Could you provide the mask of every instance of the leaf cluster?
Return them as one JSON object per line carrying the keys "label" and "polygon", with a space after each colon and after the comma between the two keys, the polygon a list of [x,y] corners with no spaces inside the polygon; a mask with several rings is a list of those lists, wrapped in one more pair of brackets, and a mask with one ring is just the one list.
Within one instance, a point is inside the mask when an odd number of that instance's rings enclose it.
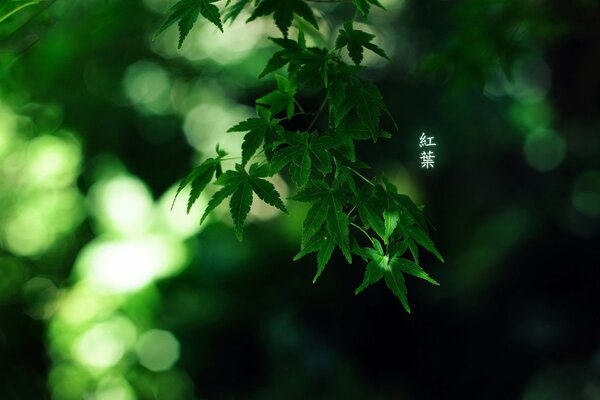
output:
{"label": "leaf cluster", "polygon": [[[244,223],[249,213],[255,195],[264,202],[287,213],[283,199],[268,178],[278,174],[289,178],[298,190],[288,200],[307,203],[308,210],[304,220],[300,249],[294,260],[316,252],[317,263],[316,282],[337,250],[350,264],[357,257],[365,262],[365,277],[356,290],[357,294],[382,279],[409,313],[405,276],[409,275],[437,284],[422,268],[419,259],[419,247],[427,250],[443,262],[442,257],[429,237],[428,224],[421,209],[384,177],[368,179],[363,174],[370,166],[356,157],[355,146],[361,141],[388,138],[391,134],[381,128],[381,120],[384,115],[391,116],[376,85],[360,77],[364,48],[386,58],[386,53],[373,43],[374,35],[354,28],[349,20],[340,29],[333,49],[308,46],[301,30],[295,40],[288,36],[295,14],[318,28],[317,22],[309,5],[304,0],[239,0],[233,3],[227,2],[224,21],[236,19],[246,7],[253,6],[248,22],[260,17],[271,16],[283,36],[269,38],[278,48],[267,62],[259,77],[264,77],[285,68],[285,72],[275,74],[276,88],[255,100],[256,116],[240,122],[228,130],[232,134],[243,134],[240,161],[232,170],[222,172],[221,163],[226,154],[217,148],[217,156],[206,160],[182,181],[177,194],[186,186],[191,185],[188,210],[212,180],[218,186],[201,218],[201,224],[218,205],[229,199],[229,208],[237,238],[242,241]],[[162,29],[177,21],[181,31],[180,44],[200,14],[222,30],[221,16],[211,0],[182,0],[174,6]],[[323,92],[324,101],[305,130],[289,131],[287,122],[299,115],[308,115],[299,104],[298,93],[308,86]],[[381,6],[377,0],[352,0],[355,6],[366,18],[372,5]],[[328,118],[325,129],[313,129],[317,120],[324,112]],[[345,63],[339,55],[344,48],[354,63]]]}

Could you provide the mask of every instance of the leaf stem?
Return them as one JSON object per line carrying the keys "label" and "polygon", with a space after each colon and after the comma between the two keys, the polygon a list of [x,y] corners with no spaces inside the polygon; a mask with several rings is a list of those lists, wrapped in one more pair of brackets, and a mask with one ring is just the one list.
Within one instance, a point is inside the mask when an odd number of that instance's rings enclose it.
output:
{"label": "leaf stem", "polygon": [[361,174],[352,168],[351,167],[347,167],[349,170],[353,172],[358,176],[371,185],[371,186],[375,187],[375,184],[374,184],[366,178]]}
{"label": "leaf stem", "polygon": [[310,131],[316,122],[318,118],[321,114],[327,102],[327,97],[325,97],[319,108],[319,109],[307,129],[307,131]]}
{"label": "leaf stem", "polygon": [[304,110],[299,102],[294,98],[294,102],[298,107],[300,109],[301,113],[294,114],[293,116],[296,115],[306,114],[305,110]]}
{"label": "leaf stem", "polygon": [[350,217],[350,216],[354,211],[356,208],[356,206],[353,206],[353,207],[350,211],[347,216]]}
{"label": "leaf stem", "polygon": [[350,222],[350,226],[351,225],[357,228],[366,235],[369,239],[372,244],[373,240],[372,238],[363,228],[356,224],[352,222]]}

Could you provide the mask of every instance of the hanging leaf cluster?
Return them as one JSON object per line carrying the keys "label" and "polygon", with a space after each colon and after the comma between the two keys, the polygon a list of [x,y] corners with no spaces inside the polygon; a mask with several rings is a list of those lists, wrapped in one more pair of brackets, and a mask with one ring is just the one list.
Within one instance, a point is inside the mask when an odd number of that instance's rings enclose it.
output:
{"label": "hanging leaf cluster", "polygon": [[[244,224],[255,196],[286,214],[284,202],[269,178],[277,174],[288,177],[298,190],[289,200],[308,204],[299,251],[294,260],[316,252],[317,270],[314,281],[321,275],[336,250],[350,263],[358,259],[365,268],[364,278],[356,290],[356,294],[382,279],[408,312],[406,276],[413,276],[438,285],[421,267],[419,250],[424,249],[444,261],[428,234],[428,223],[419,207],[384,177],[368,178],[362,174],[370,166],[356,157],[355,148],[362,141],[377,141],[391,135],[381,127],[382,116],[392,117],[376,85],[360,76],[365,49],[385,58],[389,57],[375,42],[375,35],[356,29],[350,20],[340,28],[333,49],[308,46],[301,29],[294,40],[289,34],[295,18],[300,18],[318,29],[319,25],[311,6],[305,0],[228,0],[222,12],[215,4],[217,0],[180,0],[172,8],[159,33],[176,22],[180,31],[179,47],[199,17],[203,17],[222,31],[224,22],[236,20],[244,11],[248,14],[247,23],[262,17],[271,17],[283,36],[269,38],[279,48],[266,63],[260,77],[274,74],[276,88],[255,101],[256,117],[242,121],[229,129],[230,134],[243,134],[240,161],[233,170],[222,171],[221,163],[226,154],[217,147],[217,157],[207,159],[181,182],[177,195],[187,186],[191,187],[188,203],[188,212],[212,180],[217,187],[202,216],[201,223],[223,202],[228,201],[236,237],[242,241]],[[287,131],[286,122],[300,115],[307,115],[297,100],[297,93],[307,87],[320,89],[323,94],[322,105],[305,131]],[[378,0],[352,0],[353,7],[366,19],[372,6],[382,7]],[[327,115],[327,128],[322,130],[312,129],[320,115]],[[351,62],[344,61],[346,51]]]}

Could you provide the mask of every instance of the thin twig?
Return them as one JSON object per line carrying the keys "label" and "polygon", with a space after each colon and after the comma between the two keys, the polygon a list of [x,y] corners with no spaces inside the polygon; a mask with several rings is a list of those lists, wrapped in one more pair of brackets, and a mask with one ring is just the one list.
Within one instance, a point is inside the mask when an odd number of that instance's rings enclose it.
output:
{"label": "thin twig", "polygon": [[307,131],[310,131],[316,122],[318,118],[321,114],[327,102],[327,97],[325,97],[319,108],[319,109],[307,129]]}

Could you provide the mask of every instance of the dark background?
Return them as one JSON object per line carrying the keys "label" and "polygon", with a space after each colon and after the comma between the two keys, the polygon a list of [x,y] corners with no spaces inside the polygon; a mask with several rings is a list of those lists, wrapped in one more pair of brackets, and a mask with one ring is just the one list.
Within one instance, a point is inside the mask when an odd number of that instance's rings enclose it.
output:
{"label": "dark background", "polygon": [[[102,178],[101,168],[123,172],[145,184],[156,200],[208,154],[190,145],[183,127],[191,106],[180,103],[211,104],[213,90],[233,104],[249,104],[273,86],[272,78],[256,79],[271,51],[265,36],[276,35],[266,20],[251,23],[266,29],[249,52],[227,61],[193,43],[220,40],[220,34],[205,25],[192,33],[178,53],[175,28],[151,42],[170,2],[107,0],[30,6],[0,25],[0,105],[19,121],[10,152],[0,152],[0,225],[4,225],[0,251],[0,399],[74,398],[157,399],[326,399],[600,399],[600,275],[598,271],[600,219],[600,7],[596,1],[423,1],[387,2],[389,11],[375,11],[369,20],[392,59],[391,63],[368,59],[364,76],[376,82],[399,126],[391,139],[358,147],[359,157],[390,176],[421,205],[437,229],[430,234],[447,261],[445,265],[426,255],[421,264],[442,286],[436,287],[408,278],[410,315],[382,283],[354,296],[365,269],[358,258],[349,266],[338,253],[315,285],[311,283],[317,266],[314,257],[291,261],[298,248],[303,208],[290,204],[291,215],[248,224],[243,244],[236,241],[227,216],[180,240],[188,252],[183,270],[116,297],[119,305],[78,326],[64,323],[64,299],[74,295],[84,278],[73,266],[88,244],[103,235],[87,194]],[[40,250],[20,253],[8,236],[12,212],[30,196],[43,196],[43,183],[25,191],[9,172],[10,158],[41,134],[71,140],[79,142],[81,162],[71,183],[56,190],[74,188],[82,194],[77,203],[83,217],[55,235],[55,240]],[[91,368],[80,364],[72,346],[80,333],[116,315],[129,319],[139,334],[152,328],[171,332],[180,344],[180,359],[167,371],[153,371],[137,362],[133,343],[111,367]],[[183,87],[167,107],[139,104],[127,94],[126,70],[141,59],[167,72],[172,86]],[[420,169],[418,139],[422,130],[437,138],[435,169]],[[314,5],[325,17],[319,21],[332,32],[351,13],[351,5]],[[323,93],[302,92],[299,99],[306,110],[317,110]],[[237,52],[236,41],[229,40],[218,52]],[[224,132],[207,136],[205,148],[214,148],[213,138],[229,135]],[[48,221],[62,220],[57,210]],[[323,34],[330,44],[336,35]]]}

